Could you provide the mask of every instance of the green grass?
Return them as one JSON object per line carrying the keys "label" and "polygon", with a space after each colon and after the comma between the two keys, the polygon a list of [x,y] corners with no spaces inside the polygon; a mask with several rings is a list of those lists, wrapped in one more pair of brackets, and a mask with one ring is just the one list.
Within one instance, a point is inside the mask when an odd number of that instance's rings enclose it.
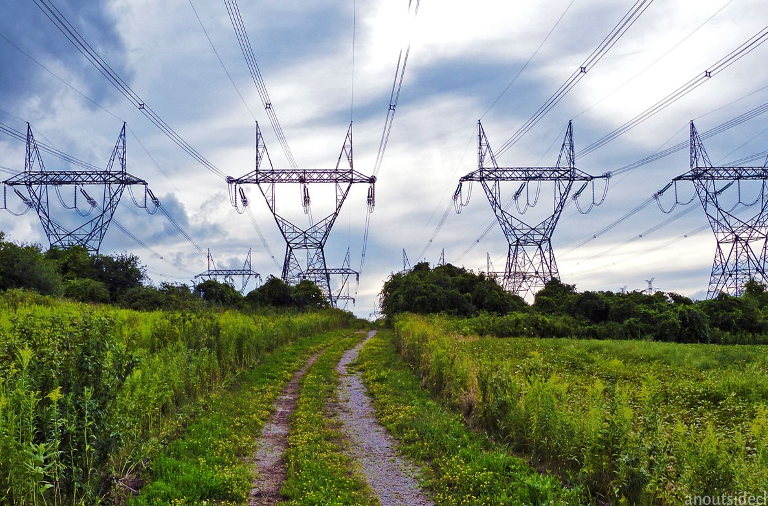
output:
{"label": "green grass", "polygon": [[768,488],[768,346],[734,346],[623,341],[526,338],[483,338],[449,334],[449,324],[440,318],[403,315],[396,322],[397,345],[402,356],[414,366],[424,385],[454,408],[464,413],[473,425],[488,430],[538,466],[551,470],[569,482],[584,486],[583,501],[676,504],[691,496],[749,493],[759,494]]}
{"label": "green grass", "polygon": [[343,336],[346,331],[335,331],[307,338],[281,348],[266,356],[263,363],[240,375],[232,386],[212,396],[203,413],[189,425],[181,437],[172,442],[150,462],[150,481],[141,491],[140,495],[130,502],[134,505],[200,503],[207,501],[223,504],[241,504],[246,498],[252,484],[253,464],[245,460],[254,453],[261,428],[271,412],[272,405],[295,371],[314,353]]}
{"label": "green grass", "polygon": [[297,403],[297,408],[293,415],[287,455],[288,475],[281,492],[289,499],[284,504],[303,505],[332,504],[378,504],[364,480],[358,473],[354,463],[343,451],[343,442],[339,420],[328,412],[328,402],[334,395],[339,380],[335,368],[345,350],[349,349],[362,339],[364,335],[358,334],[342,340],[330,347],[314,364],[303,379],[301,393]]}
{"label": "green grass", "polygon": [[378,419],[400,442],[400,450],[425,469],[424,481],[436,504],[572,504],[578,501],[579,494],[562,486],[558,479],[537,472],[523,460],[510,454],[505,449],[467,427],[462,417],[431,398],[420,386],[419,380],[412,369],[399,358],[394,347],[391,331],[381,331],[362,350],[356,365],[362,372],[364,381],[373,400]]}
{"label": "green grass", "polygon": [[177,431],[184,412],[211,393],[226,385],[235,375],[256,365],[271,351],[302,337],[354,324],[351,314],[335,310],[296,314],[245,314],[240,312],[208,310],[196,312],[157,311],[141,312],[69,302],[20,291],[0,293],[0,504],[77,504],[119,500],[121,487],[112,485],[130,482],[163,441]]}

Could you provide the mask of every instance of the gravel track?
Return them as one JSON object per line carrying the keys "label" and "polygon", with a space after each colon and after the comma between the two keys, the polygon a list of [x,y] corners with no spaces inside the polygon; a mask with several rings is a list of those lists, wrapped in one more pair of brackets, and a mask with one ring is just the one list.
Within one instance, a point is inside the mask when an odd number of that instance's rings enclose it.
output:
{"label": "gravel track", "polygon": [[359,373],[348,373],[347,366],[355,360],[364,344],[375,335],[376,331],[370,331],[367,338],[344,354],[336,369],[339,374],[338,406],[342,429],[349,441],[349,450],[352,458],[359,462],[368,483],[383,506],[408,504],[417,506],[433,504],[422,491],[415,478],[417,469],[396,452],[394,440],[377,420],[365,386]]}
{"label": "gravel track", "polygon": [[281,499],[280,489],[287,476],[285,453],[288,448],[288,436],[290,425],[290,418],[295,409],[300,390],[300,381],[322,352],[319,352],[308,359],[302,368],[294,374],[274,404],[273,413],[269,421],[264,425],[260,438],[260,445],[254,456],[256,476],[252,484],[248,502],[249,506],[273,505]]}

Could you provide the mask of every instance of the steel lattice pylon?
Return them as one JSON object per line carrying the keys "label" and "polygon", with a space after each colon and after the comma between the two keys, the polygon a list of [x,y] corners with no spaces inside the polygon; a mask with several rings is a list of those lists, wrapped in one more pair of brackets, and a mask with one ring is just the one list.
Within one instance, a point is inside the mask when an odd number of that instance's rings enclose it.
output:
{"label": "steel lattice pylon", "polygon": [[211,254],[210,249],[207,250],[207,260],[208,266],[207,270],[194,276],[195,279],[218,280],[220,277],[225,282],[234,285],[234,277],[241,277],[241,287],[239,291],[243,294],[249,282],[252,277],[258,283],[261,277],[260,274],[252,269],[252,260],[251,249],[249,249],[242,269],[221,269],[217,268]]}
{"label": "steel lattice pylon", "polygon": [[[98,253],[102,242],[125,189],[135,185],[144,186],[143,202],[138,202],[131,192],[134,203],[152,214],[157,208],[159,202],[148,187],[147,182],[126,172],[126,139],[124,123],[105,170],[87,170],[83,171],[63,170],[52,171],[46,170],[30,126],[27,124],[25,167],[24,171],[4,181],[4,208],[7,208],[6,188],[10,186],[28,208],[34,209],[38,215],[51,247],[67,247],[77,245],[85,247],[90,252]],[[62,223],[61,218],[55,217],[49,197],[51,191],[55,192],[62,207],[69,210],[75,210],[81,218],[87,218],[96,210],[97,214],[93,218],[79,222],[72,226]],[[72,205],[68,205],[64,200],[59,189],[63,186],[72,186],[74,194]],[[84,189],[88,186],[99,186],[102,194],[101,205]],[[85,199],[89,208],[83,212],[78,205],[78,198]],[[26,187],[27,195],[22,194],[16,187]],[[149,199],[154,207],[151,211],[147,204]],[[113,170],[116,160],[120,166]]]}
{"label": "steel lattice pylon", "polygon": [[[766,181],[768,177],[768,157],[762,167],[714,167],[692,122],[690,126],[690,170],[676,178],[657,194],[657,198],[680,180],[692,182],[717,241],[717,246],[706,298],[713,298],[722,292],[732,295],[741,295],[750,278],[767,284],[766,263],[768,255],[768,198],[766,194]],[[742,202],[742,183],[748,181],[760,181],[760,192],[753,202]],[[730,188],[738,193],[738,200],[730,209],[726,209],[724,192]],[[759,206],[758,212],[746,218],[738,217],[736,212],[755,205]]]}
{"label": "steel lattice pylon", "polygon": [[[523,297],[534,294],[548,281],[559,274],[551,242],[553,233],[575,182],[584,183],[572,196],[575,201],[588,185],[592,184],[592,202],[589,209],[603,202],[607,188],[607,183],[600,202],[595,200],[594,181],[607,175],[594,177],[575,168],[575,158],[571,123],[569,122],[556,165],[552,167],[499,167],[481,123],[478,121],[478,169],[460,178],[454,197],[458,213],[469,201],[470,189],[465,200],[463,196],[463,183],[479,182],[482,186],[495,215],[508,242],[507,259],[502,284],[504,289]],[[553,211],[540,222],[528,223],[522,217],[528,208],[536,205],[539,199],[542,183],[551,183],[553,187]],[[521,182],[511,201],[505,206],[502,200],[501,186],[503,182]],[[535,197],[532,202],[529,196],[529,185],[536,183]],[[526,195],[525,209],[520,210],[518,202],[524,191]],[[518,211],[517,215],[510,212],[513,200]]]}
{"label": "steel lattice pylon", "polygon": [[[359,274],[350,268],[348,258],[342,268],[328,268],[324,249],[327,239],[353,184],[369,183],[367,202],[370,210],[375,204],[375,176],[367,176],[355,171],[353,166],[352,125],[348,130],[335,169],[274,169],[257,123],[256,134],[256,170],[238,178],[228,177],[232,204],[238,210],[238,199],[244,209],[249,203],[241,185],[253,184],[257,185],[265,199],[286,244],[282,275],[282,279],[290,284],[295,284],[304,279],[312,280],[322,289],[331,304],[335,306],[339,300],[346,300],[350,297],[332,291],[331,276],[341,276],[341,290],[346,286],[350,276]],[[335,184],[335,208],[329,215],[305,228],[300,227],[277,213],[275,187],[279,184],[300,184],[302,191],[302,203],[306,213],[310,210],[309,184]]]}

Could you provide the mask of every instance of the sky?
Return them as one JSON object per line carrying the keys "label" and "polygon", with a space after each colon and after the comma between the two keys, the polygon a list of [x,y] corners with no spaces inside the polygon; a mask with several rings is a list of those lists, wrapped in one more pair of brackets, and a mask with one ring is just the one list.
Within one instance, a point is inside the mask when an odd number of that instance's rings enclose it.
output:
{"label": "sky", "polygon": [[[412,265],[423,259],[435,265],[444,249],[446,262],[484,271],[488,253],[496,270],[503,270],[508,244],[478,183],[467,206],[457,215],[451,199],[459,178],[477,168],[477,123],[480,119],[492,149],[502,145],[575,71],[635,3],[631,0],[536,0],[421,1],[417,16],[409,18],[406,0],[285,0],[240,3],[241,15],[272,104],[299,168],[334,168],[352,119],[355,170],[371,175],[385,122],[399,50],[410,42],[410,54],[388,144],[378,177],[364,265],[361,260],[366,217],[366,184],[353,186],[329,238],[326,251],[329,266],[340,266],[349,247],[352,267],[361,270],[359,285],[352,284],[356,315],[369,316],[386,277],[401,269],[404,248]],[[243,215],[230,205],[226,182],[180,149],[97,72],[32,1],[0,0],[0,122],[22,132],[30,122],[35,138],[98,166],[105,166],[123,122],[127,122],[128,172],[146,180],[165,208],[204,252],[182,237],[162,214],[148,215],[125,195],[114,218],[150,249],[112,226],[103,242],[102,253],[131,251],[141,258],[153,282],[186,282],[207,268],[205,250],[210,249],[218,267],[240,268],[251,248],[253,268],[264,276],[280,274],[285,244],[258,188],[246,188],[251,206]],[[177,0],[58,1],[54,4],[122,79],[174,130],[225,174],[238,177],[255,169],[255,124],[258,120],[275,169],[288,167],[237,42],[224,2]],[[567,123],[572,120],[576,152],[604,136],[694,78],[764,28],[768,14],[765,0],[655,0],[612,48],[520,141],[497,158],[500,166],[552,166],[556,161]],[[562,280],[582,290],[645,289],[650,278],[656,288],[704,298],[717,242],[696,199],[667,216],[654,203],[604,233],[597,234],[690,167],[687,149],[612,178],[605,202],[584,216],[569,202],[551,239]],[[631,130],[576,161],[578,169],[595,176],[615,170],[687,139],[691,119],[701,133],[768,101],[768,44],[762,45]],[[768,149],[768,114],[762,115],[704,141],[711,160],[724,163]],[[2,212],[0,228],[10,240],[48,245],[39,221],[32,211],[21,217]],[[24,168],[24,143],[0,132],[0,165],[4,176]],[[278,212],[306,227],[297,187],[279,188]],[[315,220],[332,212],[333,193],[311,186],[312,214]],[[537,205],[519,217],[535,222],[552,208],[552,188],[542,184]],[[536,198],[533,184],[516,201],[521,211]],[[43,153],[46,168],[69,169],[65,162]],[[680,201],[693,197],[690,183],[677,186]],[[743,186],[742,201],[753,200],[759,189]],[[517,191],[516,183],[504,183],[505,200]],[[7,207],[18,211],[22,203],[10,193]],[[591,201],[591,186],[581,195],[582,209]],[[672,189],[661,198],[667,209],[674,201]],[[598,198],[603,191],[601,179],[594,188]],[[211,48],[193,6],[216,51]]]}

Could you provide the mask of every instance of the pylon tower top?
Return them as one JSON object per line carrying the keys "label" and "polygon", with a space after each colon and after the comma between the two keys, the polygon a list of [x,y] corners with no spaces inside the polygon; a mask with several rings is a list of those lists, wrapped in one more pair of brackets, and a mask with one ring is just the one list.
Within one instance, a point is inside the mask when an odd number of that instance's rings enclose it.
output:
{"label": "pylon tower top", "polygon": [[[576,168],[572,123],[569,122],[556,164],[548,167],[503,167],[499,166],[482,125],[478,121],[478,168],[459,179],[459,183],[453,196],[457,212],[469,203],[472,182],[477,182],[481,184],[509,245],[505,270],[502,285],[506,290],[524,297],[531,296],[549,280],[559,275],[551,243],[553,232],[569,197],[573,199],[581,212],[585,214],[604,201],[608,186],[606,182],[601,199],[596,198],[595,180],[603,178],[607,180],[609,175],[593,176]],[[552,208],[542,220],[523,219],[524,214],[539,203],[543,183],[554,186]],[[502,186],[505,181],[521,183],[507,203],[502,198]],[[586,211],[581,208],[578,197],[592,184],[592,199]],[[583,184],[571,195],[572,186],[578,181]],[[465,196],[464,185],[468,185]]]}
{"label": "pylon tower top", "polygon": [[[24,171],[3,181],[4,208],[8,209],[6,188],[10,187],[27,208],[37,212],[51,247],[81,246],[97,254],[124,191],[127,187],[134,204],[154,214],[160,203],[149,188],[146,181],[128,173],[126,167],[126,127],[124,123],[107,164],[106,170],[46,170],[29,123],[27,127],[26,149]],[[73,213],[60,213],[49,199],[51,191],[55,193],[63,209],[76,211],[78,216]],[[71,203],[67,203],[61,191],[61,187],[71,187],[73,191]],[[133,193],[132,186],[143,186],[143,196],[138,198]],[[101,194],[100,203],[85,188],[93,188]],[[20,187],[26,188],[26,195],[20,191]]]}
{"label": "pylon tower top", "polygon": [[[343,298],[341,292],[336,293],[332,287],[331,276],[341,276],[340,290],[346,286],[350,275],[359,276],[347,264],[338,269],[328,268],[324,249],[329,235],[353,184],[368,184],[367,204],[370,212],[375,204],[375,176],[368,176],[354,170],[352,135],[352,124],[348,129],[343,145],[334,169],[275,169],[270,158],[258,124],[256,128],[256,166],[254,170],[238,178],[228,177],[231,204],[240,212],[250,203],[242,186],[252,184],[258,186],[286,243],[285,257],[282,272],[282,280],[294,284],[304,279],[311,279],[321,288],[332,305]],[[301,184],[301,204],[306,214],[310,214],[311,199],[309,189],[310,184],[335,184],[335,206],[330,214],[311,224],[307,228],[297,225],[278,213],[275,188],[280,184]]]}
{"label": "pylon tower top", "polygon": [[[690,122],[690,166],[688,171],[675,178],[654,196],[661,210],[669,214],[677,205],[689,204],[698,196],[717,241],[716,251],[706,297],[713,298],[720,294],[741,295],[747,282],[752,279],[768,284],[766,265],[768,258],[768,193],[765,188],[768,177],[768,157],[762,166],[717,166],[712,163],[693,122]],[[691,181],[695,190],[695,195],[686,201],[679,198],[678,184],[682,181]],[[667,210],[662,207],[660,198],[669,188],[674,188],[675,199],[673,207]],[[758,188],[754,199],[744,196],[750,186]],[[757,209],[754,213],[743,216],[743,211],[748,208]]]}

